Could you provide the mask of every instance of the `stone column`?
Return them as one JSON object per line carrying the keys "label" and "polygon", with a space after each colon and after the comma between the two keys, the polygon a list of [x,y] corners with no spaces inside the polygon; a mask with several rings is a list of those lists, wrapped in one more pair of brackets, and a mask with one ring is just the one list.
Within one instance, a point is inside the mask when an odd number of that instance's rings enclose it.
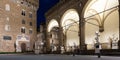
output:
{"label": "stone column", "polygon": [[82,50],[86,50],[85,37],[85,22],[83,22],[84,20],[85,19],[81,18],[80,23],[80,29],[81,27],[80,32],[80,49]]}
{"label": "stone column", "polygon": [[87,46],[86,48],[87,45],[85,43],[85,24],[84,20],[85,20],[83,15],[85,14],[82,13],[84,9],[83,9],[85,6],[88,0],[81,0],[78,2],[80,2],[78,6],[80,7],[79,10],[80,17],[80,21],[79,26],[80,30],[79,34],[80,38],[80,50],[86,50]]}
{"label": "stone column", "polygon": [[63,28],[61,26],[60,30],[61,40],[61,46],[63,46]]}
{"label": "stone column", "polygon": [[50,37],[50,33],[48,31],[46,34],[46,40],[45,44],[46,48],[46,53],[49,53],[50,51],[50,40],[49,42]]}
{"label": "stone column", "polygon": [[60,54],[61,50],[61,46],[63,46],[63,28],[61,27],[59,27],[59,36],[58,34],[59,38],[58,37],[59,41],[59,49],[58,49]]}
{"label": "stone column", "polygon": [[[118,0],[119,4],[119,22],[120,20],[120,0]],[[119,38],[120,36],[120,22],[119,24]]]}
{"label": "stone column", "polygon": [[79,17],[79,30],[78,34],[79,38],[79,42],[80,46],[79,44],[80,50],[84,50],[85,48],[84,49],[85,45],[85,39],[84,35],[85,27],[83,26],[85,26],[83,21],[84,21],[83,17],[81,16],[82,12],[82,5],[81,0],[79,4],[78,3],[78,8],[76,8],[80,11],[78,11],[80,19]]}

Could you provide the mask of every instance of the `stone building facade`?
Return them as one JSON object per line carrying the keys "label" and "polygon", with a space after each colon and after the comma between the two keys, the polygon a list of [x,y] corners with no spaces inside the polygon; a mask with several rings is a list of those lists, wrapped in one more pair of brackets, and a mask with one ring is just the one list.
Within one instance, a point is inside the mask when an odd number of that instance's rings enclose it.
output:
{"label": "stone building facade", "polygon": [[[58,3],[46,13],[46,34],[47,40],[46,38],[47,44],[47,50],[50,51],[53,49],[55,49],[56,46],[58,50],[56,51],[61,51],[61,47],[64,47],[65,51],[72,51],[72,49],[76,49],[75,47],[76,45],[77,49],[84,50],[91,50],[95,49],[95,46],[94,46],[96,42],[95,39],[95,32],[98,31],[99,31],[100,35],[99,40],[101,48],[102,49],[107,49],[111,50],[114,49],[118,49],[118,45],[115,44],[118,44],[120,34],[119,36],[119,32],[120,29],[119,24],[119,19],[120,15],[119,8],[120,7],[119,4],[120,3],[119,0],[112,1],[112,0],[93,0],[60,0],[59,3]],[[53,40],[55,40],[53,36],[55,35],[57,38],[56,40],[60,42],[56,42]],[[57,32],[56,34],[52,34],[51,31],[55,30],[54,32],[58,31]],[[58,43],[57,47],[56,45],[52,43]],[[54,48],[50,47],[53,46],[54,46]],[[58,29],[53,29],[56,28]],[[103,2],[105,3],[102,3]],[[111,41],[113,42],[110,42]]]}
{"label": "stone building facade", "polygon": [[38,54],[45,53],[46,48],[45,47],[45,41],[46,43],[45,39],[46,40],[45,34],[45,30],[44,26],[45,28],[45,23],[41,23],[40,26],[40,31],[37,32],[37,40],[35,42],[35,53]]}
{"label": "stone building facade", "polygon": [[33,50],[33,46],[36,39],[36,17],[37,17],[36,13],[39,6],[39,0],[0,0],[0,52],[22,52],[26,51],[30,50],[29,51]]}

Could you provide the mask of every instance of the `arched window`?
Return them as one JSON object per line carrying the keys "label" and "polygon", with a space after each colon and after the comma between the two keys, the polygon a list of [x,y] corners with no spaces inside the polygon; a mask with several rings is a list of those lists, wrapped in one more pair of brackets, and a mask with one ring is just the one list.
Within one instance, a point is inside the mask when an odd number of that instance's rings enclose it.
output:
{"label": "arched window", "polygon": [[31,28],[29,31],[29,34],[32,34],[33,32],[33,30]]}
{"label": "arched window", "polygon": [[22,27],[21,29],[21,33],[25,33],[25,27]]}
{"label": "arched window", "polygon": [[5,5],[5,10],[8,11],[10,11],[10,5],[8,4]]}
{"label": "arched window", "polygon": [[23,9],[21,13],[21,15],[25,16],[25,10]]}
{"label": "arched window", "polygon": [[32,12],[29,13],[29,18],[32,18]]}
{"label": "arched window", "polygon": [[34,25],[31,23],[33,22],[28,23],[30,24],[30,26]]}
{"label": "arched window", "polygon": [[23,18],[22,23],[23,24],[25,24],[25,20]]}

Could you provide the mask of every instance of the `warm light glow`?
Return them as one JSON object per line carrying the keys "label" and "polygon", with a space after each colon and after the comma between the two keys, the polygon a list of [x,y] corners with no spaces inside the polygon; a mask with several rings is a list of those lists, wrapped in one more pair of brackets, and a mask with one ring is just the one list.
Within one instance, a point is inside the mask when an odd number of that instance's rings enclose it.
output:
{"label": "warm light glow", "polygon": [[49,22],[48,27],[48,32],[50,32],[53,27],[59,27],[58,22],[54,19],[53,19]]}
{"label": "warm light glow", "polygon": [[[116,6],[119,5],[118,0],[91,0],[91,1],[87,7],[85,11],[85,15],[84,16],[85,18],[93,15],[97,13],[95,11],[99,12],[98,13],[111,8]],[[92,9],[96,10],[94,11],[90,9]],[[102,15],[102,14],[101,13],[101,15]]]}
{"label": "warm light glow", "polygon": [[63,31],[66,36],[66,46],[74,46],[74,42],[78,47],[79,43],[79,38],[78,34],[79,28],[79,16],[76,10],[74,9],[70,9],[66,11],[63,16],[61,22],[62,28],[63,26]]}
{"label": "warm light glow", "polygon": [[79,45],[79,41],[78,30],[79,30],[77,26],[78,25],[73,25],[75,26],[72,26],[68,29],[67,34],[67,44],[69,44],[69,46],[74,46],[74,44],[72,43],[74,43],[78,46]]}
{"label": "warm light glow", "polygon": [[[109,38],[112,37],[112,35],[115,35],[115,37],[114,38],[118,38],[119,41],[119,13],[118,13],[118,8],[114,8],[114,9],[108,10],[109,9],[119,5],[118,0],[91,0],[90,3],[87,5],[87,8],[85,9],[85,12],[84,12],[84,18],[86,18],[86,20],[87,22],[85,23],[85,42],[87,44],[87,49],[93,49],[93,47],[92,47],[95,42],[95,31],[99,31],[99,26],[103,26],[104,27],[104,31],[100,33],[100,37],[99,37],[100,38],[99,41],[102,44],[103,44],[102,47],[105,47],[105,45],[108,45],[109,44],[110,45],[110,39]],[[106,10],[108,10],[108,11],[102,13],[97,15],[98,15],[92,16],[93,15],[99,13]],[[111,47],[106,47],[106,49]],[[96,24],[96,25],[92,25],[92,24]],[[92,17],[89,17],[89,16],[92,16]],[[86,17],[89,17],[89,18],[86,18]],[[87,22],[90,22],[90,23],[87,23]],[[90,23],[92,23],[91,25]],[[98,25],[98,26],[95,26]],[[92,19],[91,18],[92,18]]]}
{"label": "warm light glow", "polygon": [[62,26],[65,26],[71,23],[68,22],[68,23],[64,21],[69,20],[73,20],[79,23],[79,16],[77,12],[75,12],[77,11],[73,9],[69,9],[69,10],[65,12],[62,18],[62,22],[61,20],[62,24]]}

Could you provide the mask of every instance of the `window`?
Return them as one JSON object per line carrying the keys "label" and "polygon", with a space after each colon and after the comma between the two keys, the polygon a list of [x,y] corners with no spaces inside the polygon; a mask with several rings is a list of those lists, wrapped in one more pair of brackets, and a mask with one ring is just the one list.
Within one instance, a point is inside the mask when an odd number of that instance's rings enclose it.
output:
{"label": "window", "polygon": [[21,15],[25,16],[25,10],[23,8]]}
{"label": "window", "polygon": [[21,3],[22,4],[24,4],[24,0],[22,0]]}
{"label": "window", "polygon": [[22,20],[22,24],[25,24],[25,20]]}
{"label": "window", "polygon": [[30,26],[32,26],[32,22],[30,22]]}
{"label": "window", "polygon": [[32,12],[29,13],[29,18],[32,18]]}
{"label": "window", "polygon": [[10,25],[5,25],[5,31],[10,31]]}
{"label": "window", "polygon": [[25,33],[25,28],[23,26],[21,29],[21,33]]}
{"label": "window", "polygon": [[5,10],[8,11],[10,11],[10,5],[8,4],[5,5]]}
{"label": "window", "polygon": [[31,28],[29,31],[29,34],[33,34],[31,33],[33,32]]}
{"label": "window", "polygon": [[23,1],[20,3],[23,4]]}
{"label": "window", "polygon": [[6,40],[11,40],[12,39],[11,36],[3,36],[3,39]]}

